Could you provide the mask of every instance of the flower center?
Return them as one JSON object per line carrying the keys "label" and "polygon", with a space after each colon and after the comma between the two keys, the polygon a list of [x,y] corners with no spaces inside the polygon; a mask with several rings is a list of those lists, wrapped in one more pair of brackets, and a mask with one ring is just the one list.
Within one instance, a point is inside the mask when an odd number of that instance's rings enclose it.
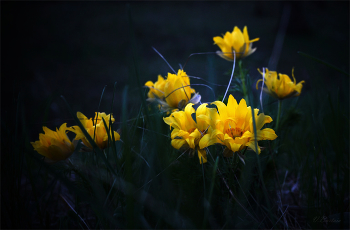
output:
{"label": "flower center", "polygon": [[241,137],[243,135],[244,131],[242,129],[238,128],[231,128],[227,130],[226,131],[226,132],[229,136],[233,138],[237,137]]}

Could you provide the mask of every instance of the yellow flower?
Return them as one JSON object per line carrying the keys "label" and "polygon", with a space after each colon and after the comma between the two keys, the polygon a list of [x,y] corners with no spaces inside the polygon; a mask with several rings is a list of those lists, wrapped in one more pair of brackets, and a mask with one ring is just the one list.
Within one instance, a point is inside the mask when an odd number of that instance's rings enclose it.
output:
{"label": "yellow flower", "polygon": [[[115,120],[111,114],[107,115],[105,113],[95,112],[95,117],[92,121],[92,118],[88,119],[85,115],[80,112],[77,112],[77,116],[80,121],[90,136],[95,142],[100,149],[104,149],[107,148],[108,144],[108,134],[106,130],[105,125],[102,119],[102,117],[105,121],[108,128],[109,128],[109,123],[111,118],[111,122],[114,123]],[[82,140],[82,141],[85,145],[91,149],[93,149],[92,145],[89,142],[82,131],[79,127],[80,126],[74,126],[68,129],[76,134],[75,140]],[[120,136],[115,130],[114,133],[114,141],[120,140]],[[110,135],[112,138],[112,133],[110,130]]]}
{"label": "yellow flower", "polygon": [[[198,147],[199,142],[202,137],[207,131],[209,126],[200,116],[203,115],[208,115],[208,109],[204,103],[197,108],[197,112],[193,107],[193,103],[188,103],[184,111],[177,111],[172,113],[169,117],[163,118],[164,122],[174,129],[171,134],[172,141],[171,142],[172,146],[176,149],[192,149],[194,151],[197,149],[199,160],[201,164],[201,158],[203,158],[203,163],[207,162],[206,150]],[[196,121],[193,121],[192,114],[196,112]]]}
{"label": "yellow flower", "polygon": [[148,97],[151,98],[156,98],[154,97],[160,98],[164,98],[164,87],[166,82],[162,76],[160,75],[158,75],[158,81],[154,83],[151,81],[146,82],[145,85],[146,86],[150,89],[148,93]]}
{"label": "yellow flower", "polygon": [[252,42],[258,41],[259,39],[260,38],[256,38],[252,40],[249,40],[249,36],[248,34],[247,27],[245,26],[242,33],[240,29],[236,26],[235,26],[233,31],[231,32],[233,33],[227,32],[226,33],[223,37],[217,36],[213,38],[214,42],[214,44],[218,45],[221,50],[222,51],[217,51],[217,54],[221,57],[229,61],[233,61],[234,57],[233,56],[233,49],[236,53],[236,58],[243,58],[255,52],[256,48],[252,49]]}
{"label": "yellow flower", "polygon": [[[277,75],[277,71],[269,71],[266,67],[266,71],[265,76],[263,74],[258,68],[258,71],[264,76],[264,84],[267,86],[263,88],[264,91],[272,96],[281,100],[287,98],[300,95],[303,85],[301,84],[305,82],[306,81],[302,81],[297,84],[296,85],[296,80],[294,76],[294,68],[292,71],[293,80],[292,82],[288,75],[282,74],[281,73]],[[256,84],[256,88],[258,89],[258,83],[263,80],[263,79],[259,79]]]}
{"label": "yellow flower", "polygon": [[190,82],[189,78],[186,73],[182,70],[178,70],[178,74],[174,74],[168,73],[167,81],[164,88],[164,92],[166,96],[165,100],[169,106],[175,108],[180,106],[178,105],[184,101],[183,104],[187,104],[187,103],[191,98],[191,94],[196,92],[195,91],[195,90],[190,87]]}
{"label": "yellow flower", "polygon": [[42,155],[49,159],[49,161],[55,162],[67,159],[74,151],[74,145],[69,139],[66,132],[69,128],[67,128],[66,123],[63,123],[58,130],[56,127],[56,132],[51,130],[43,125],[44,134],[40,133],[39,136],[39,141],[31,142],[32,145],[37,152]]}
{"label": "yellow flower", "polygon": [[177,109],[181,110],[189,103],[194,103],[194,104],[198,103],[200,99],[200,94],[195,94],[192,98],[191,96],[195,91],[190,85],[190,80],[186,73],[182,70],[178,70],[178,74],[173,74],[169,73],[165,80],[159,75],[158,77],[158,81],[154,83],[150,81],[146,82],[145,86],[147,86],[150,90],[148,93],[148,101],[155,101],[160,104],[163,111],[169,111]]}
{"label": "yellow flower", "polygon": [[[212,127],[212,131],[207,134],[200,140],[199,147],[202,148],[218,143],[226,146],[230,150],[227,156],[231,156],[234,152],[241,151],[243,148],[248,147],[255,151],[255,139],[253,125],[251,108],[247,106],[246,102],[243,98],[238,105],[234,97],[230,94],[228,101],[227,105],[226,105],[220,101],[216,101],[212,103],[216,105],[218,109],[214,108],[209,108],[209,115],[201,117]],[[257,133],[256,141],[265,140],[273,140],[278,138],[273,129],[268,128],[261,130],[264,124],[272,122],[272,118],[262,113],[258,115],[259,109],[254,109],[255,118]],[[260,147],[258,147],[258,152],[260,155]]]}

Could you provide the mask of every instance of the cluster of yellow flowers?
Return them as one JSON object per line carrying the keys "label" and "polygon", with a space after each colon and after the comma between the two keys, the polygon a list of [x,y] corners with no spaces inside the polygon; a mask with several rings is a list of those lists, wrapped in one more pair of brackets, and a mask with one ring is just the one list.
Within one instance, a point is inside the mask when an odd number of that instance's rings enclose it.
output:
{"label": "cluster of yellow flowers", "polygon": [[[232,156],[234,152],[240,151],[246,147],[256,151],[254,147],[255,141],[266,140],[273,140],[278,137],[273,130],[269,128],[261,129],[266,123],[271,123],[272,118],[262,113],[258,115],[259,110],[254,108],[254,114],[256,123],[257,137],[254,136],[254,132],[251,107],[247,106],[246,102],[243,98],[238,105],[234,97],[230,94],[227,105],[220,101],[212,102],[218,108],[208,108],[206,103],[202,104],[195,110],[191,103],[187,105],[184,111],[173,112],[170,116],[163,119],[167,124],[174,128],[171,134],[172,139],[171,143],[174,148],[186,150],[187,149],[197,150],[200,163],[208,162],[205,148],[214,144],[220,144],[226,146],[225,156]],[[195,112],[196,121],[193,120],[192,115]],[[260,147],[258,147],[258,153],[260,153]]]}
{"label": "cluster of yellow flowers", "polygon": [[[234,53],[237,59],[246,57],[256,51],[256,48],[252,49],[252,42],[258,41],[260,39],[258,38],[249,41],[249,37],[247,27],[245,26],[242,33],[238,27],[234,27],[232,33],[228,32],[222,37],[218,36],[213,38],[214,44],[218,45],[221,50],[216,53],[221,57],[227,60],[232,61],[234,60]],[[292,82],[288,75],[282,74],[277,74],[277,72],[266,69],[266,73],[264,75],[259,69],[259,72],[263,75],[263,79],[258,80],[256,84],[256,88],[258,89],[258,83],[264,80],[266,86],[263,90],[267,93],[276,98],[280,100],[294,96],[299,96],[301,92],[303,85],[304,81],[302,81],[297,84],[292,70],[292,74],[294,81]]]}
{"label": "cluster of yellow flowers", "polygon": [[[87,147],[87,150],[92,151],[93,147],[86,138],[82,130],[77,126],[67,127],[66,123],[63,123],[59,129],[56,128],[56,132],[51,130],[43,125],[44,134],[40,133],[39,136],[39,140],[31,143],[35,150],[40,154],[46,157],[49,162],[55,162],[66,159],[71,156],[74,151],[75,147],[68,137],[67,134],[68,131],[74,132],[77,136],[73,140],[82,140],[83,144]],[[77,112],[77,116],[80,121],[87,132],[90,136],[95,142],[97,146],[101,149],[107,148],[108,144],[108,135],[107,130],[110,130],[110,135],[112,138],[112,133],[110,127],[110,119],[113,124],[115,120],[111,114],[107,115],[104,113],[96,112],[95,118],[92,121],[92,118],[88,119],[83,113]],[[120,140],[120,135],[114,130],[114,141]],[[105,121],[106,127],[103,121]]]}
{"label": "cluster of yellow flowers", "polygon": [[[171,133],[171,144],[174,148],[189,151],[191,156],[197,151],[200,163],[207,163],[207,147],[216,144],[225,146],[224,156],[229,157],[235,152],[248,148],[260,154],[260,147],[255,148],[255,142],[262,140],[273,140],[277,138],[274,130],[270,128],[262,129],[265,124],[272,122],[272,118],[262,113],[258,114],[260,109],[254,109],[254,119],[251,108],[243,98],[238,103],[231,94],[226,105],[219,101],[211,102],[217,108],[209,108],[206,103],[201,105],[194,109],[194,105],[200,102],[201,96],[190,86],[190,77],[181,69],[175,74],[169,73],[164,79],[160,74],[155,84],[151,81],[146,82],[145,86],[149,88],[148,101],[157,103],[161,111],[173,112],[167,117],[163,118],[165,123],[173,129]],[[68,158],[74,151],[74,145],[67,136],[68,131],[76,133],[75,142],[80,139],[85,146],[85,150],[92,151],[92,146],[79,126],[68,127],[65,122],[56,132],[43,126],[44,134],[39,134],[39,141],[31,143],[37,152],[54,162]],[[221,50],[216,52],[222,58],[231,61],[245,57],[255,52],[256,48],[252,49],[252,43],[258,41],[258,37],[250,41],[246,25],[242,32],[238,27],[234,27],[232,33],[228,32],[222,37],[218,36],[213,38],[215,44],[219,46]],[[115,130],[112,134],[110,126],[115,120],[111,114],[100,113],[96,112],[94,119],[89,119],[83,114],[78,111],[77,115],[86,131],[101,150],[108,146],[108,137],[114,137],[114,141],[120,140],[120,136]],[[255,83],[258,90],[258,82],[265,81],[264,91],[280,100],[290,97],[300,95],[304,81],[297,84],[292,70],[293,82],[287,75],[268,70],[264,73],[257,69],[264,77]],[[254,135],[253,120],[255,120],[257,134]]]}
{"label": "cluster of yellow flowers", "polygon": [[[183,70],[179,70],[177,75],[169,73],[167,79],[165,79],[159,75],[156,83],[149,81],[144,85],[149,88],[148,97],[148,101],[157,102],[162,111],[173,111],[169,117],[163,118],[165,123],[174,128],[171,134],[171,144],[175,149],[188,150],[192,156],[196,150],[201,164],[207,162],[206,147],[216,144],[227,146],[223,154],[227,157],[232,156],[234,152],[238,152],[246,148],[252,149],[260,154],[260,147],[255,148],[255,141],[266,140],[273,140],[277,138],[274,130],[270,128],[261,128],[267,123],[272,122],[272,118],[262,113],[258,114],[260,109],[254,109],[254,113],[257,135],[254,135],[253,121],[251,108],[243,98],[238,104],[235,98],[230,94],[227,105],[219,101],[212,102],[218,108],[208,108],[206,104],[202,104],[195,110],[192,106],[200,101],[200,97],[198,93],[191,99],[190,95],[196,91],[191,88],[189,78]],[[252,43],[259,40],[259,38],[249,40],[247,27],[245,26],[242,32],[238,27],[234,27],[232,33],[228,32],[222,37],[218,36],[213,38],[215,44],[222,50],[215,52],[221,57],[228,61],[243,58],[255,52],[256,48],[252,49]],[[263,88],[264,91],[280,100],[290,97],[300,95],[304,80],[297,84],[292,72],[293,82],[286,74],[278,74],[274,71],[270,71],[266,68],[266,74],[259,71],[263,76],[256,84],[257,89],[260,81],[264,81],[266,87]],[[195,121],[191,115],[195,113]]]}

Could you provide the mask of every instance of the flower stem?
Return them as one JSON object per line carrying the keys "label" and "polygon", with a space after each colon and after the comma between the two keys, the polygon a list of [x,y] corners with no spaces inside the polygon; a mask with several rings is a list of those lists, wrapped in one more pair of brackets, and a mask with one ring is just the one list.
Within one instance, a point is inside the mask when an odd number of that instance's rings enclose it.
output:
{"label": "flower stem", "polygon": [[240,59],[239,64],[240,76],[242,84],[242,89],[244,98],[246,101],[247,102],[248,102],[247,91],[246,85],[245,82],[245,78],[242,66],[242,62]]}
{"label": "flower stem", "polygon": [[277,117],[276,128],[276,132],[278,130],[280,118],[281,113],[282,101],[283,100],[278,100],[278,112]]}
{"label": "flower stem", "polygon": [[234,152],[234,157],[233,161],[234,165],[234,171],[235,171],[237,167],[239,162],[238,157],[238,153]]}
{"label": "flower stem", "polygon": [[74,166],[72,162],[68,157],[65,161],[68,166],[72,169],[74,169]]}

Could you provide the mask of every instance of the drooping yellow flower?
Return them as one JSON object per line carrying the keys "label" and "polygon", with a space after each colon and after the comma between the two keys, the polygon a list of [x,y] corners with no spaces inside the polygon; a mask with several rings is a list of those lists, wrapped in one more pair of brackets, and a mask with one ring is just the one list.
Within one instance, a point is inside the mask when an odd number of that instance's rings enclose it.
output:
{"label": "drooping yellow flower", "polygon": [[221,57],[229,61],[233,61],[234,57],[233,55],[233,51],[235,51],[237,59],[246,57],[254,52],[255,52],[256,48],[252,49],[252,42],[258,41],[259,39],[260,38],[256,38],[252,40],[249,40],[248,29],[247,31],[247,26],[245,26],[242,33],[240,29],[236,26],[235,26],[232,32],[233,33],[227,32],[226,33],[223,37],[217,36],[213,38],[214,42],[214,44],[218,45],[221,50],[222,51],[217,51],[217,54]]}
{"label": "drooping yellow flower", "polygon": [[31,143],[35,150],[40,154],[46,157],[50,161],[55,162],[67,159],[74,151],[74,145],[69,139],[66,133],[69,128],[67,128],[66,123],[63,123],[58,130],[56,127],[56,131],[51,130],[43,125],[44,134],[40,133],[39,136],[39,140]]}
{"label": "drooping yellow flower", "polygon": [[[251,107],[247,107],[246,101],[242,98],[239,105],[234,97],[230,94],[227,105],[219,101],[212,102],[218,107],[216,108],[209,108],[209,115],[200,117],[206,120],[213,130],[207,134],[200,140],[199,147],[202,148],[218,143],[226,146],[230,153],[239,151],[246,147],[248,147],[255,151],[255,138],[253,126]],[[261,129],[264,125],[264,124],[272,122],[272,118],[262,113],[258,115],[259,109],[254,109],[257,134],[256,141],[265,140],[273,140],[277,138],[275,131],[269,128]],[[260,147],[258,147],[258,152],[260,155]]]}
{"label": "drooping yellow flower", "polygon": [[[303,86],[302,84],[306,81],[302,81],[297,84],[296,85],[296,80],[294,76],[294,68],[292,71],[293,82],[288,75],[279,73],[278,75],[276,71],[269,71],[266,67],[265,77],[264,75],[258,68],[258,70],[263,76],[264,79],[264,83],[266,87],[263,88],[264,91],[272,96],[281,100],[284,99],[295,96],[299,96],[301,92]],[[258,83],[262,81],[263,81],[263,79],[259,79],[256,84],[256,89],[258,89]]]}
{"label": "drooping yellow flower", "polygon": [[[172,113],[169,117],[163,118],[164,122],[174,129],[171,134],[172,141],[171,142],[172,146],[176,149],[181,149],[185,150],[190,148],[194,151],[197,150],[198,154],[199,161],[201,164],[201,157],[204,163],[208,162],[207,161],[206,149],[200,149],[198,145],[200,140],[203,136],[208,130],[209,125],[199,116],[204,115],[208,115],[208,109],[205,104],[200,105],[196,111],[192,106],[194,104],[190,103],[186,106],[184,111],[177,111]],[[196,113],[196,121],[193,120],[192,115],[194,113]]]}
{"label": "drooping yellow flower", "polygon": [[200,94],[191,95],[195,93],[195,91],[190,85],[190,80],[186,73],[180,69],[177,74],[168,73],[168,74],[165,80],[159,74],[158,81],[154,83],[150,81],[146,82],[145,86],[147,86],[150,90],[148,93],[148,101],[155,101],[160,104],[163,111],[169,111],[177,109],[181,110],[189,103],[194,103],[194,104],[198,103],[200,99]]}
{"label": "drooping yellow flower", "polygon": [[[92,118],[88,119],[85,115],[80,112],[77,112],[77,116],[80,121],[90,136],[95,142],[100,149],[104,149],[107,148],[108,144],[108,133],[107,133],[105,125],[102,119],[102,118],[106,121],[106,125],[109,129],[109,123],[111,118],[111,122],[114,123],[115,120],[111,114],[107,115],[105,113],[95,112],[95,117],[92,121]],[[76,134],[75,140],[82,140],[82,141],[85,145],[91,149],[93,149],[92,145],[89,142],[82,131],[79,127],[80,126],[74,126],[68,129]],[[114,141],[120,140],[120,136],[115,130],[114,133]],[[112,137],[112,133],[110,130],[110,137]]]}

